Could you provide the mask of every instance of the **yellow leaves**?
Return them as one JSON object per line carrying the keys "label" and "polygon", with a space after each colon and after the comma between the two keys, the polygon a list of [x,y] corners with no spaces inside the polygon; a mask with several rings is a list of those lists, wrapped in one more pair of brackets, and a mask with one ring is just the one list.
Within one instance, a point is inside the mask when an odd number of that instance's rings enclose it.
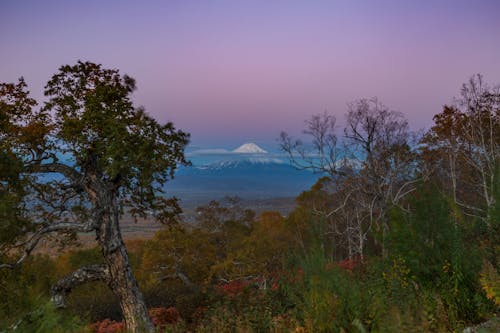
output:
{"label": "yellow leaves", "polygon": [[281,263],[282,255],[292,246],[293,238],[290,232],[286,229],[284,216],[277,212],[263,212],[254,224],[252,232],[244,242],[244,245],[237,255],[249,263],[246,268],[248,272],[252,272],[258,274],[270,274],[269,270],[273,268],[278,269]]}
{"label": "yellow leaves", "polygon": [[500,276],[497,271],[490,262],[484,261],[480,276],[480,283],[484,292],[485,292],[487,298],[491,300],[498,306],[500,306]]}
{"label": "yellow leaves", "polygon": [[448,273],[449,272],[451,268],[451,264],[447,261],[446,261],[442,268],[442,269],[444,273]]}
{"label": "yellow leaves", "polygon": [[406,263],[403,257],[398,257],[393,260],[392,265],[388,271],[382,273],[382,276],[385,282],[390,286],[397,287],[397,286],[401,287],[405,289],[409,286],[412,279],[410,275],[410,269],[406,265]]}
{"label": "yellow leaves", "polygon": [[151,240],[145,242],[141,258],[142,258],[141,269],[144,275],[156,278],[160,278],[163,276],[171,276],[176,273],[181,272],[190,278],[194,283],[203,284],[209,280],[210,273],[210,269],[216,260],[216,255],[214,246],[210,243],[209,235],[199,230],[189,230],[178,226],[172,228],[164,229],[156,233],[155,237]]}

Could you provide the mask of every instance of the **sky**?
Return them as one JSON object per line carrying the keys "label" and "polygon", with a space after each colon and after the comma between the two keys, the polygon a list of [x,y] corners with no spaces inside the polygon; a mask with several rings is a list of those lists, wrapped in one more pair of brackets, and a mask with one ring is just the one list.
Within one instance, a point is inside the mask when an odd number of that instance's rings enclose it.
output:
{"label": "sky", "polygon": [[0,82],[12,82],[24,75],[34,98],[43,99],[43,86],[60,66],[81,60],[96,62],[130,75],[137,80],[138,89],[133,97],[135,103],[161,122],[173,121],[177,127],[191,133],[193,146],[205,148],[216,147],[233,149],[245,142],[254,142],[269,150],[276,148],[279,134],[282,130],[299,135],[305,120],[312,115],[325,111],[335,114],[341,128],[348,103],[359,98],[378,97],[386,106],[405,114],[413,129],[428,128],[432,123],[432,117],[459,94],[460,86],[475,73],[482,73],[489,84],[500,84],[500,0],[377,1],[265,0],[237,1],[202,0],[138,1],[38,1],[0,0]]}

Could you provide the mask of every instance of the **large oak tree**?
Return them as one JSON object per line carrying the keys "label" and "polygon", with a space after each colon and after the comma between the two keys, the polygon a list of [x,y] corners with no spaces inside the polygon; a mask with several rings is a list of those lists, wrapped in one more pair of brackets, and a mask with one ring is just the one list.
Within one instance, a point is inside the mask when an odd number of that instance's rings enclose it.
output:
{"label": "large oak tree", "polygon": [[151,214],[161,222],[168,222],[180,211],[174,199],[166,199],[163,194],[164,185],[173,175],[179,164],[185,164],[184,149],[188,142],[189,135],[175,128],[172,123],[160,124],[131,102],[131,95],[135,88],[135,81],[127,75],[121,75],[117,69],[106,69],[94,63],[79,61],[75,66],[63,65],[45,86],[46,101],[41,108],[29,95],[25,81],[21,78],[17,84],[0,83],[0,224],[1,236],[0,252],[19,255],[11,262],[0,262],[0,268],[13,268],[21,263],[43,239],[50,236],[60,241],[81,232],[93,232],[102,251],[105,264],[83,267],[56,283],[52,289],[52,299],[60,306],[64,305],[64,296],[78,285],[90,281],[103,280],[119,299],[128,330],[132,332],[152,332],[154,328],[132,270],[120,230],[120,219],[126,213],[136,217],[144,217]]}

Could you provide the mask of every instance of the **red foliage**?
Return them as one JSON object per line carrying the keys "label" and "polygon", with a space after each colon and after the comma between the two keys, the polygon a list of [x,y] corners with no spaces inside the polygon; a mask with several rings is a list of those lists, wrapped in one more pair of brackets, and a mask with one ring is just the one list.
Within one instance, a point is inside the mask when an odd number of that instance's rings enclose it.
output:
{"label": "red foliage", "polygon": [[219,292],[224,295],[231,297],[233,297],[241,293],[242,293],[245,288],[245,287],[249,285],[251,281],[238,280],[234,280],[222,285],[220,285],[216,287],[218,291]]}
{"label": "red foliage", "polygon": [[205,315],[208,310],[208,308],[204,306],[200,306],[196,308],[194,312],[191,316],[191,320],[194,322],[199,322],[203,319]]}
{"label": "red foliage", "polygon": [[270,277],[268,281],[269,284],[271,289],[273,290],[277,290],[279,287],[280,282],[283,278],[284,274],[284,272],[280,271],[274,271],[276,272],[272,272]]}
{"label": "red foliage", "polygon": [[102,321],[93,323],[89,325],[89,328],[91,332],[96,333],[122,333],[126,332],[125,328],[125,324],[123,321],[119,322],[114,321],[109,319],[105,319]]}
{"label": "red foliage", "polygon": [[[163,306],[159,308],[153,308],[149,310],[149,314],[155,326],[159,332],[164,332],[165,328],[170,324],[176,324],[180,319],[180,315],[175,307],[164,308]],[[118,322],[108,319],[104,319],[104,320],[90,324],[89,328],[92,333],[126,333],[125,325],[124,321]]]}
{"label": "red foliage", "polygon": [[153,308],[149,310],[149,314],[156,328],[161,332],[170,324],[176,324],[180,319],[180,315],[175,307],[164,308],[166,307],[161,307],[159,308]]}
{"label": "red foliage", "polygon": [[298,268],[296,272],[284,271],[274,272],[269,280],[270,288],[274,290],[278,289],[281,283],[285,282],[286,283],[294,284],[301,283],[304,279],[304,272],[302,268]]}
{"label": "red foliage", "polygon": [[339,267],[351,272],[357,267],[361,265],[362,261],[360,257],[358,256],[357,256],[350,259],[345,259],[341,261],[337,262],[337,264]]}
{"label": "red foliage", "polygon": [[294,278],[294,280],[298,282],[302,282],[304,278],[304,270],[301,268],[299,268],[297,272],[297,274]]}

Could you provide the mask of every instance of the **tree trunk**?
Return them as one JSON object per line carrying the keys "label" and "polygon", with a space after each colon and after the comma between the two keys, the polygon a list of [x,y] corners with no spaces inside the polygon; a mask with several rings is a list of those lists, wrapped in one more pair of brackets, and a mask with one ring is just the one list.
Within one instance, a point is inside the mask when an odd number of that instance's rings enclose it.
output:
{"label": "tree trunk", "polygon": [[148,313],[142,294],[139,289],[138,285],[129,263],[129,259],[124,244],[114,251],[105,254],[105,260],[108,266],[110,274],[110,279],[108,284],[114,294],[118,296],[120,302],[120,306],[125,320],[126,326],[128,332],[155,332],[154,327]]}
{"label": "tree trunk", "polygon": [[115,196],[108,192],[101,199],[105,202],[100,202],[100,205],[106,207],[103,211],[100,227],[97,232],[97,239],[101,247],[103,256],[109,272],[109,276],[108,285],[114,294],[118,297],[125,322],[127,331],[135,333],[142,332],[155,332],[154,326],[148,314],[147,308],[145,304],[143,296],[139,289],[137,282],[131,268],[128,255],[121,234],[119,226],[119,210]]}

